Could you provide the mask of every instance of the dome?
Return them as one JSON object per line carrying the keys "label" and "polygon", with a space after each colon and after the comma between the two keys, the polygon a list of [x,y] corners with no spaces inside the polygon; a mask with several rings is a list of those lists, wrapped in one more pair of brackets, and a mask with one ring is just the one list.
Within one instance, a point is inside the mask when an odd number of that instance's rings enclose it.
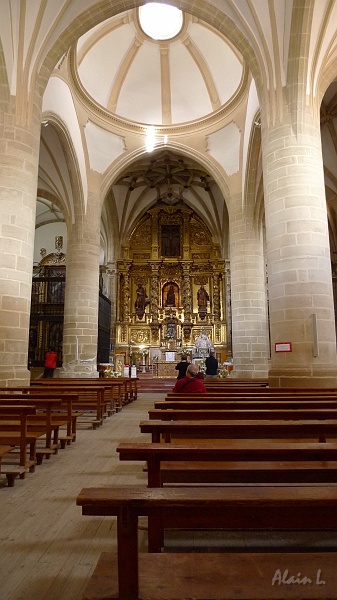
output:
{"label": "dome", "polygon": [[181,13],[181,20],[177,27],[167,34],[168,39],[155,40],[141,27],[138,8],[109,19],[91,30],[79,39],[76,50],[76,64],[78,80],[83,92],[98,106],[124,120],[147,125],[170,126],[199,121],[217,111],[231,101],[239,89],[243,76],[243,64],[239,54],[221,34],[204,22],[185,13]]}

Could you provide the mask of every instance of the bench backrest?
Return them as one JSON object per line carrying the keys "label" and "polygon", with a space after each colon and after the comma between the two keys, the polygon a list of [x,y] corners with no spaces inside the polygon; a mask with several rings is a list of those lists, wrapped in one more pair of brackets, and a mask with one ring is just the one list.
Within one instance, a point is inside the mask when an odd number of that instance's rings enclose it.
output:
{"label": "bench backrest", "polygon": [[199,410],[169,409],[163,410],[159,409],[155,409],[148,411],[149,420],[154,420],[159,419],[168,421],[173,420],[177,421],[186,420],[246,420],[244,421],[267,419],[270,421],[275,420],[295,420],[299,419],[304,420],[309,419],[313,420],[318,419],[337,419],[337,406],[334,408],[321,408],[317,407],[302,409],[275,409],[261,408],[253,410],[243,409],[220,410],[203,408]]}

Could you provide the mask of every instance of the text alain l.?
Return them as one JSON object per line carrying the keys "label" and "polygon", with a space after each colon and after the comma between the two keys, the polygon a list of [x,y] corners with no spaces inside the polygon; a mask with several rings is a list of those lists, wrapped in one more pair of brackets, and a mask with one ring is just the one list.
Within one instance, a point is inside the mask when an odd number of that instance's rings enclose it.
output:
{"label": "text alain l.", "polygon": [[322,573],[321,568],[317,570],[315,577],[309,577],[297,572],[297,575],[289,575],[289,570],[287,569],[282,572],[281,569],[277,569],[274,574],[272,580],[272,585],[326,585],[326,582],[322,578]]}

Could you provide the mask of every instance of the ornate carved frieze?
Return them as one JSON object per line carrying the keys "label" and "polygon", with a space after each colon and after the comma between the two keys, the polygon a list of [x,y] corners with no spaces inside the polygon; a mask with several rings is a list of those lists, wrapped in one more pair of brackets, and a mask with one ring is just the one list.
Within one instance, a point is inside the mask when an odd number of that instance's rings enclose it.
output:
{"label": "ornate carved frieze", "polygon": [[139,344],[149,344],[150,342],[150,329],[148,328],[137,328],[131,327],[130,330],[130,341],[132,341],[132,343]]}
{"label": "ornate carved frieze", "polygon": [[212,274],[214,269],[214,265],[210,262],[206,262],[201,264],[195,263],[192,264],[190,269],[191,273],[196,273],[196,274],[200,273],[205,274],[205,273],[210,274]]}
{"label": "ornate carved frieze", "polygon": [[210,259],[210,253],[208,252],[200,252],[196,253],[192,253],[192,256],[193,260],[206,260]]}
{"label": "ornate carved frieze", "polygon": [[147,253],[133,253],[133,258],[137,260],[146,260],[150,259],[151,255],[151,253],[149,252]]}
{"label": "ornate carved frieze", "polygon": [[182,275],[182,269],[181,264],[177,263],[173,263],[175,264],[164,264],[160,270],[160,277],[164,280],[176,280],[176,281],[180,279]]}

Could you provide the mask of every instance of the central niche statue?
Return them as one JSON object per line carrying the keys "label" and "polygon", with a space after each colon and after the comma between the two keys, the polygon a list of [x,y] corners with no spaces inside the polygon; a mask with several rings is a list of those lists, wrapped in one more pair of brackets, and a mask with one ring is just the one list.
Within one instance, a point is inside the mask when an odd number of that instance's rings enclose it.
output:
{"label": "central niche statue", "polygon": [[136,291],[136,295],[135,308],[138,319],[142,319],[144,315],[146,305],[150,304],[150,300],[147,295],[145,290],[141,283],[138,283],[138,286]]}
{"label": "central niche statue", "polygon": [[213,348],[212,344],[204,330],[203,330],[195,342],[195,345],[192,351],[193,358],[197,358],[204,359],[208,357]]}
{"label": "central niche statue", "polygon": [[171,284],[167,293],[166,300],[166,306],[171,306],[175,307],[175,296],[173,284]]}

